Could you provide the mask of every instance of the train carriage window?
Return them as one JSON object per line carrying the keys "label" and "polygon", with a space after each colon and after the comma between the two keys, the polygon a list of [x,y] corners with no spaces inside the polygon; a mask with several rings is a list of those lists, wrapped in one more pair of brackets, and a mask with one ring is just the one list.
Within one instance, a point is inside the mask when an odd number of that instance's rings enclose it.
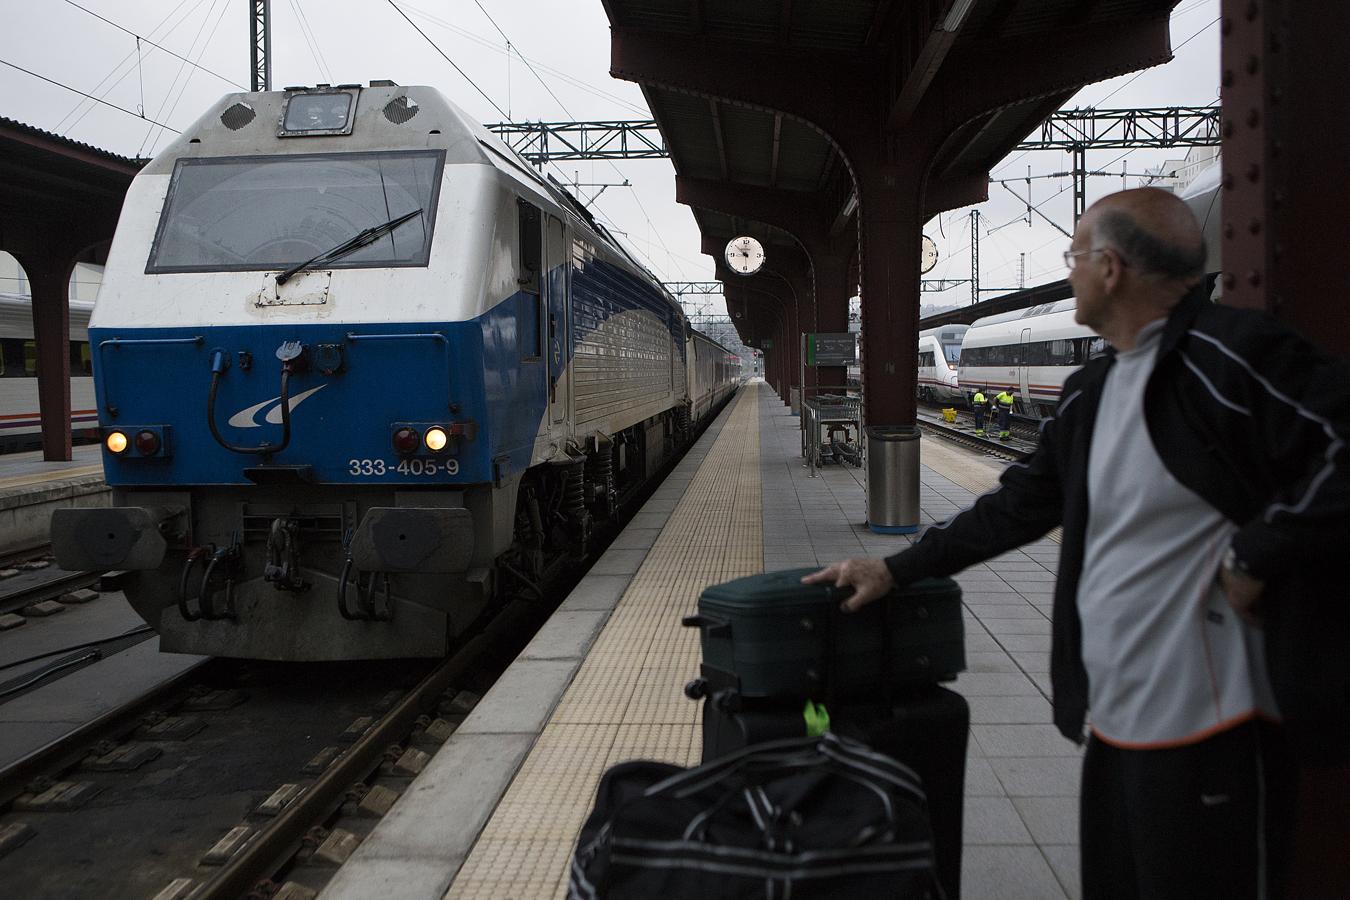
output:
{"label": "train carriage window", "polygon": [[70,345],[70,375],[75,376],[84,376],[92,374],[90,343],[86,342],[72,341]]}
{"label": "train carriage window", "polygon": [[366,230],[418,209],[422,212],[373,242],[322,265],[325,269],[428,265],[444,157],[441,150],[417,150],[268,156],[187,158],[176,163],[146,269],[147,274],[163,273],[284,269],[330,250]]}
{"label": "train carriage window", "polygon": [[6,374],[5,360],[7,355],[6,348],[7,341],[0,341],[0,377],[4,377]]}
{"label": "train carriage window", "polygon": [[37,350],[35,341],[24,341],[23,347],[24,369],[24,375],[32,377],[36,377],[37,373]]}

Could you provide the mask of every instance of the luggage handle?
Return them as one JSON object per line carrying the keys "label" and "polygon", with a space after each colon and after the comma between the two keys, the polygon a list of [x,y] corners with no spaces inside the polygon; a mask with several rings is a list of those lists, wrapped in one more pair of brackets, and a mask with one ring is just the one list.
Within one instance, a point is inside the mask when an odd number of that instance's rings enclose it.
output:
{"label": "luggage handle", "polygon": [[706,632],[710,635],[731,630],[731,623],[727,620],[704,614],[698,614],[682,617],[681,624],[685,627],[694,627]]}

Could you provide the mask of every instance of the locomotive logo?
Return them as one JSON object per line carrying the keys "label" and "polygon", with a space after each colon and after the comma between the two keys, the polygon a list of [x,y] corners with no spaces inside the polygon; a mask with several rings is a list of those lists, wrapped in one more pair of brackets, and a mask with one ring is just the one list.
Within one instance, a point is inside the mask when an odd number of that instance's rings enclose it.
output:
{"label": "locomotive logo", "polygon": [[[248,428],[261,427],[263,423],[257,421],[256,417],[258,413],[269,406],[274,406],[268,411],[264,421],[268,424],[277,425],[282,424],[282,411],[279,397],[269,399],[240,411],[231,417],[228,421],[228,425],[239,428]],[[328,385],[324,384],[291,397],[289,403],[292,413],[306,399]]]}

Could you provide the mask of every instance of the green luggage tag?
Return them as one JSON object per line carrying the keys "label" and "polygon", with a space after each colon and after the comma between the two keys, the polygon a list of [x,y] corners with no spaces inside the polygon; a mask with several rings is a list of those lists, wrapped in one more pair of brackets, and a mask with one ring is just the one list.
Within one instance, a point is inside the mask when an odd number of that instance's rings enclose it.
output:
{"label": "green luggage tag", "polygon": [[806,726],[806,736],[811,737],[819,737],[828,731],[830,726],[830,717],[825,705],[816,703],[808,699],[805,703],[803,714]]}

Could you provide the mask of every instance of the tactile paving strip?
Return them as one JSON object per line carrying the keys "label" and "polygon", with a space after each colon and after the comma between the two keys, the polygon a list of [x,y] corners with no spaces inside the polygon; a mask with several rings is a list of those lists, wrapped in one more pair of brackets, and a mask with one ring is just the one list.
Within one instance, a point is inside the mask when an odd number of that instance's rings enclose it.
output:
{"label": "tactile paving strip", "polygon": [[743,387],[727,421],[669,519],[450,888],[446,899],[506,898],[528,900],[565,896],[568,863],[603,770],[626,759],[653,759],[686,766],[699,761],[699,705],[682,696],[683,683],[697,675],[699,657],[697,632],[681,627],[680,618],[695,611],[698,596],[707,585],[763,571],[762,505],[759,451],[759,383]]}

